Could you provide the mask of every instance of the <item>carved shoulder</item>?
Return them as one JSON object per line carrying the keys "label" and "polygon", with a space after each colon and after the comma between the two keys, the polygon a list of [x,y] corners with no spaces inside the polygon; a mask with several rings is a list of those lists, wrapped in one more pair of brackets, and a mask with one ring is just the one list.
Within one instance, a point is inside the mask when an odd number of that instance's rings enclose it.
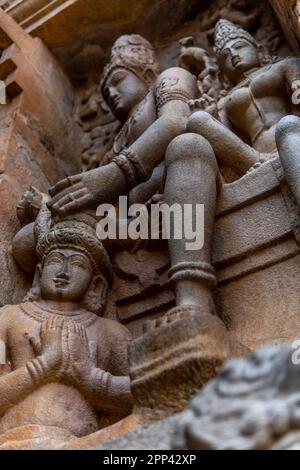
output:
{"label": "carved shoulder", "polygon": [[154,88],[154,92],[156,100],[156,105],[159,112],[163,105],[170,101],[174,101],[179,100],[187,103],[190,100],[196,99],[199,92],[198,91],[196,77],[186,70],[179,67],[175,67],[166,70],[159,75]]}
{"label": "carved shoulder", "polygon": [[296,80],[300,80],[300,58],[295,57],[291,57],[281,60],[273,65],[275,72],[277,68],[277,70],[281,70],[285,75],[290,84],[294,81]]}
{"label": "carved shoulder", "polygon": [[118,338],[122,341],[130,341],[131,337],[131,334],[128,329],[117,321],[116,320],[106,319],[104,317],[104,327],[106,332],[107,338],[112,339],[110,340],[115,341],[117,337]]}
{"label": "carved shoulder", "polygon": [[128,375],[128,345],[132,338],[131,334],[128,329],[116,321],[107,319],[102,319],[105,321],[103,331],[105,331],[105,341],[109,349],[110,347],[110,372],[114,375]]}
{"label": "carved shoulder", "polygon": [[16,311],[16,307],[18,311],[18,307],[14,305],[8,305],[1,308],[0,309],[0,338],[2,341],[6,341],[6,331],[12,321],[12,320],[15,316]]}

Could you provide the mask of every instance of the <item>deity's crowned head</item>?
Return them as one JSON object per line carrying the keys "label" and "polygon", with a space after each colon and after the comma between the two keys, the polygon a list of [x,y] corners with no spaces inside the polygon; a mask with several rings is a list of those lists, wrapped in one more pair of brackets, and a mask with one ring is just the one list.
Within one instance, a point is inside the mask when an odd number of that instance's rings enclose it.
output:
{"label": "deity's crowned head", "polygon": [[62,302],[75,302],[88,304],[89,309],[98,313],[105,303],[108,286],[112,284],[112,267],[108,255],[101,242],[96,236],[95,221],[94,217],[86,213],[80,213],[56,223],[49,229],[41,228],[40,224],[36,224],[36,235],[37,241],[36,252],[41,261],[40,265],[39,286],[42,299]]}
{"label": "deity's crowned head", "polygon": [[215,49],[221,69],[228,77],[233,82],[238,82],[244,73],[260,66],[261,65],[260,50],[260,46],[253,37],[245,30],[235,25],[227,20],[223,19],[218,21],[215,28]]}
{"label": "deity's crowned head", "polygon": [[142,101],[152,87],[159,73],[159,66],[156,59],[154,50],[152,46],[146,39],[141,36],[136,34],[121,36],[114,44],[112,48],[110,61],[104,70],[101,86],[103,95],[116,118],[122,122],[126,121],[130,113],[138,103]]}

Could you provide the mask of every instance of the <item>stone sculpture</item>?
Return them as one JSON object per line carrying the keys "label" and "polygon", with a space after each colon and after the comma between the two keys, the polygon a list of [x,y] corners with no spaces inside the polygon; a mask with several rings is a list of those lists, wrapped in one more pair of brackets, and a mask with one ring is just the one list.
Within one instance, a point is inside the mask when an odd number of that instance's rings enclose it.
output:
{"label": "stone sculpture", "polygon": [[[18,441],[23,434],[24,440],[21,445],[30,448],[51,448],[65,441],[88,435],[130,413],[132,402],[128,372],[127,347],[130,337],[128,330],[116,321],[101,318],[105,306],[108,287],[112,279],[112,270],[109,257],[95,234],[95,219],[85,212],[49,226],[49,212],[43,202],[35,224],[36,249],[39,260],[32,288],[24,302],[18,305],[9,305],[1,309],[0,322],[0,338],[6,349],[7,360],[0,379],[0,433],[7,435],[7,440],[14,439],[14,430],[17,429]],[[38,434],[38,439],[33,439],[34,434]]]}
{"label": "stone sculpture", "polygon": [[[196,78],[183,68],[170,68],[158,76],[158,68],[153,49],[149,42],[137,35],[119,37],[112,49],[111,60],[104,72],[102,84],[103,95],[115,116],[124,125],[115,140],[111,162],[104,166],[69,178],[56,184],[50,191],[52,198],[48,205],[54,215],[61,217],[87,207],[92,209],[102,202],[114,203],[119,195],[127,193],[143,182],[151,186],[151,174],[165,157],[166,165],[165,173],[164,200],[170,207],[174,204],[204,204],[205,216],[205,241],[203,249],[189,252],[185,247],[186,240],[171,238],[169,244],[171,263],[169,277],[174,286],[177,306],[169,311],[164,319],[149,325],[144,337],[134,343],[131,348],[132,391],[142,410],[151,403],[158,375],[171,388],[176,375],[163,364],[159,366],[156,357],[160,350],[161,337],[165,337],[165,351],[167,355],[176,350],[177,360],[173,367],[186,371],[187,375],[183,380],[182,399],[174,406],[181,409],[194,391],[211,377],[233,349],[240,350],[227,336],[225,327],[215,314],[213,295],[216,284],[215,272],[211,264],[211,241],[214,222],[217,192],[220,181],[217,161],[209,142],[192,130],[194,119],[191,115],[190,102],[198,96]],[[234,161],[229,154],[225,154],[229,165],[236,166],[245,173],[257,160],[256,155],[238,155],[242,162]],[[144,369],[142,363],[147,357],[153,361],[152,378],[143,382]],[[170,405],[170,394],[166,393],[157,408],[158,414],[173,409]],[[187,332],[181,335],[173,334],[178,330]],[[188,340],[193,343],[188,354]],[[193,323],[195,328],[186,328]],[[197,373],[188,373],[195,368]]]}
{"label": "stone sculpture", "polygon": [[[0,56],[0,69],[8,89],[9,105],[0,115],[3,124],[0,189],[6,212],[2,218],[10,225],[2,247],[4,268],[0,282],[2,296],[0,318],[0,359],[7,358],[0,366],[0,448],[55,448],[95,444],[183,410],[192,395],[216,375],[224,360],[265,343],[267,338],[281,342],[290,341],[298,327],[300,237],[299,224],[300,180],[298,157],[299,110],[294,98],[299,92],[299,60],[280,50],[285,58],[270,57],[259,43],[260,37],[278,53],[280,34],[265,5],[251,0],[214,1],[210,8],[201,5],[198,15],[173,36],[174,20],[166,15],[164,30],[167,46],[156,42],[157,50],[140,34],[122,35],[113,45],[109,65],[102,71],[112,39],[121,32],[97,33],[101,12],[87,8],[84,28],[79,34],[67,18],[78,18],[78,1],[64,3],[60,16],[53,13],[50,28],[42,10],[21,23],[38,38],[34,39],[0,10],[1,26],[14,44]],[[216,384],[225,385],[226,407],[201,414],[200,433],[186,419],[173,446],[216,448],[270,448],[289,426],[297,426],[296,396],[279,414],[272,417],[272,406],[263,409],[264,391],[251,402],[268,372],[268,392],[280,389],[272,370],[287,364],[288,353],[271,349],[258,353],[247,361],[226,366]],[[205,206],[204,248],[189,252],[185,239],[170,238],[167,248],[160,240],[143,244],[143,240],[113,240],[102,244],[95,234],[95,210],[99,203],[117,203],[119,195],[128,195],[129,203]],[[56,181],[60,181],[50,190],[51,200],[34,188],[26,194],[17,211],[22,227],[13,240],[12,255],[27,274],[24,283],[35,273],[32,289],[23,303],[21,289],[6,288],[17,269],[6,248],[18,228],[12,214],[19,197],[30,184],[45,192]],[[150,25],[135,27],[137,9],[133,8],[127,31],[140,31],[152,40],[161,37],[151,22],[168,2],[163,2],[152,17],[146,1],[143,7]],[[209,407],[218,408],[220,396],[212,384],[204,393]],[[229,434],[222,413],[234,422],[236,406],[238,410],[237,438]],[[244,410],[246,405],[254,413],[259,406],[260,432]],[[193,10],[197,2],[174,2],[174,11]],[[48,31],[56,31],[64,37],[61,48]],[[197,400],[187,414],[197,424]],[[64,71],[39,38],[40,36],[64,65]],[[113,276],[116,281],[106,308],[106,296]],[[240,398],[240,390],[252,396],[245,405]],[[235,402],[232,415],[226,408],[233,394]],[[213,428],[218,419],[221,423],[219,434]],[[215,32],[215,56],[210,46]],[[286,381],[294,380],[288,370]],[[66,30],[55,22],[66,23]],[[177,41],[182,36],[180,53]]]}
{"label": "stone sculpture", "polygon": [[[262,49],[249,33],[226,20],[219,20],[215,32],[215,47],[221,70],[232,82],[233,87],[219,105],[219,121],[205,111],[196,112],[190,117],[188,101],[195,98],[196,90],[194,77],[180,68],[169,69],[156,78],[158,72],[152,47],[143,38],[132,36],[120,38],[113,47],[111,61],[104,74],[103,93],[114,114],[124,125],[115,141],[114,151],[115,155],[110,164],[83,174],[71,177],[57,184],[51,191],[53,198],[50,206],[53,213],[62,214],[73,212],[83,207],[93,207],[102,202],[115,201],[118,195],[128,191],[144,180],[148,180],[154,168],[166,156],[165,200],[170,206],[174,203],[204,203],[206,210],[205,216],[206,239],[205,248],[197,253],[188,253],[183,246],[184,240],[169,240],[169,247],[172,265],[170,275],[176,285],[177,306],[194,306],[198,311],[213,312],[211,290],[207,286],[215,283],[210,261],[210,241],[214,219],[215,205],[219,176],[218,165],[233,169],[239,178],[253,166],[278,155],[275,139],[275,128],[280,119],[290,113],[291,103],[285,94],[286,87],[290,87],[290,95],[300,72],[298,59],[269,60],[268,65]],[[182,189],[179,195],[175,188],[180,185]],[[196,175],[193,186],[190,175]]]}
{"label": "stone sculpture", "polygon": [[[115,202],[118,196],[128,192],[143,181],[149,180],[155,167],[166,157],[166,176],[164,199],[170,206],[175,203],[205,204],[205,247],[197,253],[185,250],[185,240],[170,239],[169,246],[171,261],[170,279],[176,284],[177,310],[188,311],[192,309],[204,314],[214,314],[212,291],[216,281],[214,271],[210,262],[210,243],[214,217],[218,175],[217,162],[208,141],[193,133],[185,133],[190,127],[188,120],[191,113],[188,103],[197,97],[198,92],[195,77],[182,68],[170,68],[158,76],[158,68],[152,47],[143,37],[132,35],[119,38],[112,49],[111,61],[105,71],[102,85],[103,93],[115,116],[122,122],[123,126],[114,143],[114,156],[109,164],[91,171],[70,177],[54,186],[50,192],[53,198],[49,205],[53,213],[61,216],[78,210],[85,207],[93,208],[102,202]],[[243,170],[248,170],[250,166],[256,162],[256,157],[245,159]],[[175,189],[180,186],[180,193]]]}
{"label": "stone sculpture", "polygon": [[[299,422],[299,371],[298,354],[296,350],[290,346],[281,347],[277,346],[268,346],[261,349],[244,359],[230,361],[223,367],[218,376],[200,393],[193,399],[188,408],[178,420],[170,448],[176,449],[211,450],[237,450],[288,449],[299,450],[300,443]],[[293,356],[297,358],[297,363],[293,362]]]}
{"label": "stone sculpture", "polygon": [[[289,114],[293,107],[292,98],[295,84],[299,78],[300,70],[300,61],[296,58],[278,60],[266,57],[262,48],[249,33],[226,20],[221,20],[216,24],[215,35],[215,49],[221,71],[232,82],[232,87],[225,98],[218,103],[219,113],[219,120],[202,112],[195,112],[191,119],[190,128],[193,132],[197,132],[208,140],[212,147],[219,164],[234,168],[240,176],[255,162],[261,163],[278,155],[275,137],[276,126],[283,117]],[[230,154],[231,161],[225,161]]]}

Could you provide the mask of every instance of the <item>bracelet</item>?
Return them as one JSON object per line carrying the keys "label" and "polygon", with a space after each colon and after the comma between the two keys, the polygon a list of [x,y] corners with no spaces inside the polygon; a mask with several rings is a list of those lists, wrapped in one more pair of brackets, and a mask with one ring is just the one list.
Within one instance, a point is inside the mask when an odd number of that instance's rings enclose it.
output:
{"label": "bracelet", "polygon": [[148,175],[146,171],[138,157],[138,155],[129,149],[124,149],[120,155],[114,157],[112,160],[120,168],[124,175],[127,181],[128,185],[132,188],[136,186],[140,183],[148,180]]}
{"label": "bracelet", "polygon": [[169,281],[176,282],[186,280],[193,280],[203,282],[212,287],[216,287],[217,283],[216,274],[213,266],[208,263],[202,262],[181,262],[174,266],[169,270]]}

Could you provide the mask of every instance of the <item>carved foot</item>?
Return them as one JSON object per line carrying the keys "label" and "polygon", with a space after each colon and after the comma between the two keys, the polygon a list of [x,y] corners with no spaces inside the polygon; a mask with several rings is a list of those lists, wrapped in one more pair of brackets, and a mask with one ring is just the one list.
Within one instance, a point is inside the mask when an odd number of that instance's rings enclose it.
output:
{"label": "carved foot", "polygon": [[129,352],[130,372],[132,383],[132,391],[136,406],[135,410],[142,418],[146,422],[162,418],[182,410],[193,395],[206,383],[216,375],[224,361],[232,356],[232,340],[222,321],[218,317],[203,311],[192,305],[184,305],[173,308],[162,318],[148,324],[144,334],[131,343]]}

